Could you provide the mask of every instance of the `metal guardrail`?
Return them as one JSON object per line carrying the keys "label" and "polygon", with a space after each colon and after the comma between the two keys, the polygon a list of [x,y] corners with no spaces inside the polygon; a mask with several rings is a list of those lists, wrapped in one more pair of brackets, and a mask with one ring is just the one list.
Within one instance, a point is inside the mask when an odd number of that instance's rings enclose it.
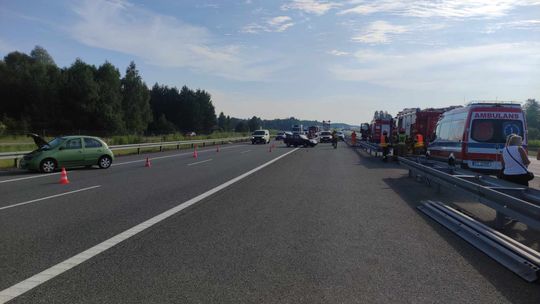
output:
{"label": "metal guardrail", "polygon": [[465,175],[461,174],[453,175],[452,168],[436,167],[436,162],[430,162],[434,165],[433,167],[402,157],[398,157],[400,163],[409,169],[409,175],[422,179],[429,184],[435,184],[440,187],[441,185],[451,189],[460,189],[473,196],[480,202],[493,209],[497,212],[497,226],[503,227],[505,217],[509,217],[525,224],[533,229],[540,230],[540,191],[530,188],[517,186],[488,176],[480,175]]}
{"label": "metal guardrail", "polygon": [[[232,138],[224,138],[201,140],[174,141],[166,142],[143,143],[137,144],[115,145],[108,146],[112,151],[118,150],[137,149],[137,154],[140,154],[141,149],[150,148],[160,148],[160,151],[163,151],[163,147],[176,146],[176,149],[180,149],[181,146],[190,145],[192,146],[201,144],[203,148],[204,146],[209,145],[223,144],[227,142],[239,142],[244,141],[249,139],[251,137],[236,137]],[[14,159],[15,166],[19,158],[32,151],[18,151],[16,152],[6,152],[0,153],[0,159]]]}
{"label": "metal guardrail", "polygon": [[485,225],[455,209],[438,202],[431,201],[427,201],[416,207],[421,211],[477,248],[509,269],[527,281],[532,282],[537,280],[540,273],[540,253]]}

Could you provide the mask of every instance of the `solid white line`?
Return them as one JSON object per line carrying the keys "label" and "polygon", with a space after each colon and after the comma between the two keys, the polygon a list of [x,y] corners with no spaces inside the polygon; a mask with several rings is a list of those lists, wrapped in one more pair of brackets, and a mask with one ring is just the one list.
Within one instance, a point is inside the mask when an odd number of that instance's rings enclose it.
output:
{"label": "solid white line", "polygon": [[4,303],[27,292],[32,289],[49,280],[103,252],[135,235],[170,217],[175,214],[220,191],[279,160],[280,159],[298,150],[298,147],[261,165],[210,190],[201,194],[170,209],[111,238],[45,270],[0,292],[0,303]]}
{"label": "solid white line", "polygon": [[32,200],[24,202],[14,204],[2,207],[0,207],[0,210],[8,209],[11,208],[36,202],[45,200],[62,196],[79,192],[89,190],[100,187],[102,185],[96,185],[98,186],[94,186],[80,189],[63,193],[58,194],[42,198]]}
{"label": "solid white line", "polygon": [[0,183],[5,183],[17,181],[29,179],[44,177],[52,176],[55,175],[60,174],[60,172],[56,172],[56,173],[43,174],[35,175],[27,177],[23,177],[19,178],[4,180],[0,181]]}
{"label": "solid white line", "polygon": [[211,161],[214,159],[207,159],[207,160],[196,162],[188,164],[186,165],[189,166],[195,165]]}
{"label": "solid white line", "polygon": [[[42,174],[38,174],[31,176],[4,180],[0,180],[0,184],[2,183],[6,183],[36,178],[40,178],[52,176],[60,174],[60,172],[54,172],[56,173]],[[164,156],[156,157],[149,158],[152,160],[168,158],[175,157],[192,154],[192,152],[188,152],[186,153],[182,153]],[[130,161],[119,163],[114,163],[110,166],[118,166],[128,164],[141,162],[145,162],[147,159],[142,159],[138,160]],[[226,147],[221,147],[220,150],[232,149],[243,145],[237,144],[232,146]],[[199,150],[198,153],[201,153],[215,151],[212,149]]]}
{"label": "solid white line", "polygon": [[247,153],[253,151],[251,150],[245,150],[247,151],[242,151],[241,154]]}

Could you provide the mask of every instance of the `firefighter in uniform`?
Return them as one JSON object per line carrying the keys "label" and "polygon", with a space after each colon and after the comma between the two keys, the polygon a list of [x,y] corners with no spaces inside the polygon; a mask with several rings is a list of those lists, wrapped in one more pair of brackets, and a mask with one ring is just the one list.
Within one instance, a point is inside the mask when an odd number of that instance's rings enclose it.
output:
{"label": "firefighter in uniform", "polygon": [[414,144],[414,154],[423,154],[425,150],[425,147],[424,138],[422,134],[416,131],[415,139]]}
{"label": "firefighter in uniform", "polygon": [[402,157],[405,156],[406,152],[406,146],[407,136],[405,132],[404,128],[401,128],[397,136],[397,153],[394,154],[394,158],[396,161],[398,156]]}
{"label": "firefighter in uniform", "polygon": [[355,131],[352,131],[351,138],[351,145],[354,146],[356,145],[357,136]]}
{"label": "firefighter in uniform", "polygon": [[382,149],[383,156],[382,160],[386,162],[388,158],[389,150],[389,140],[388,136],[387,131],[383,131],[383,133],[380,137],[380,146]]}

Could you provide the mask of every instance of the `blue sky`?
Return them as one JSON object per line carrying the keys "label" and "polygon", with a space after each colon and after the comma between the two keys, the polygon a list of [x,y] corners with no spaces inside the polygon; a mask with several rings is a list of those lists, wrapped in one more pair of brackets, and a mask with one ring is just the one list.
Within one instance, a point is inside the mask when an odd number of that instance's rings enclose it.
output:
{"label": "blue sky", "polygon": [[540,0],[440,0],[436,1],[390,0],[374,1],[354,0],[332,1],[308,0],[164,1],[119,0],[55,1],[26,0],[14,1],[0,0],[0,56],[15,50],[29,53],[36,44],[46,48],[60,67],[69,66],[78,57],[91,64],[99,65],[106,61],[112,62],[123,72],[131,60],[136,62],[143,78],[150,87],[155,83],[205,89],[212,94],[216,111],[237,117],[259,116],[268,119],[294,116],[305,119],[329,120],[357,124],[370,120],[375,110],[385,110],[393,114],[406,107],[440,107],[464,103],[470,100],[511,100],[523,102],[528,98],[540,99]]}

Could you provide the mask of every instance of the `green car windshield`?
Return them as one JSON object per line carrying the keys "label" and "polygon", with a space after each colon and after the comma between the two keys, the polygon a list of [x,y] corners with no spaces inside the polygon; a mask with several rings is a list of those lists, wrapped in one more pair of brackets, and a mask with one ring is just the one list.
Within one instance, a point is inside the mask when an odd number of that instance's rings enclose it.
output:
{"label": "green car windshield", "polygon": [[53,149],[60,145],[64,140],[66,138],[60,137],[56,137],[58,138],[55,138],[49,142],[48,142],[46,146],[42,147],[42,149]]}

